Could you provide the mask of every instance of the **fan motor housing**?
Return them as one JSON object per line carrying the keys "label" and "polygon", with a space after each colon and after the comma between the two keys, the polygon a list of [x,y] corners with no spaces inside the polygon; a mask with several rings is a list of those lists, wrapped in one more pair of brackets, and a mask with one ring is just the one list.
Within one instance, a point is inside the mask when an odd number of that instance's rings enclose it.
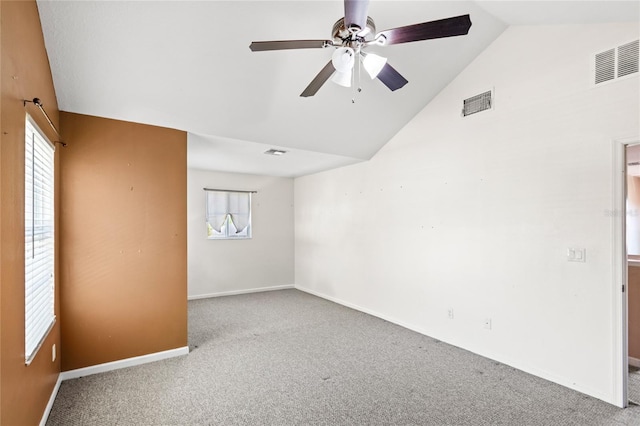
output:
{"label": "fan motor housing", "polygon": [[341,44],[356,41],[365,41],[368,35],[375,35],[376,31],[374,20],[368,16],[365,29],[359,29],[358,27],[346,28],[344,22],[344,18],[340,18],[333,26],[332,32],[332,36],[335,41]]}

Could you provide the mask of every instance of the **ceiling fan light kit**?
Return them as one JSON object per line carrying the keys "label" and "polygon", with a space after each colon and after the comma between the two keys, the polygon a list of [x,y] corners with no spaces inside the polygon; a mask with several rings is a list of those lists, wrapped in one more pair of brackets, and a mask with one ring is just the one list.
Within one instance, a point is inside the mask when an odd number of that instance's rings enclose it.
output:
{"label": "ceiling fan light kit", "polygon": [[384,57],[371,53],[366,53],[362,50],[370,46],[386,46],[403,43],[456,36],[468,34],[471,24],[470,15],[465,15],[389,29],[376,33],[375,22],[368,15],[369,0],[344,0],[345,15],[333,25],[332,34],[333,40],[292,40],[251,42],[250,48],[253,52],[258,51],[336,47],[329,63],[322,69],[299,96],[306,97],[313,96],[327,80],[346,87],[351,87],[353,80],[359,78],[360,63],[372,79],[377,78],[391,90],[394,91],[404,86],[408,81],[390,65]]}
{"label": "ceiling fan light kit", "polygon": [[372,79],[375,79],[385,66],[387,62],[387,58],[382,57],[378,55],[370,53],[361,52],[360,58],[363,66]]}
{"label": "ceiling fan light kit", "polygon": [[343,72],[335,71],[331,77],[331,81],[341,86],[346,87],[351,87],[352,74],[351,71],[345,72]]}
{"label": "ceiling fan light kit", "polygon": [[335,50],[332,56],[332,64],[336,71],[344,73],[350,72],[353,68],[355,60],[354,59],[354,50],[350,47],[340,47]]}

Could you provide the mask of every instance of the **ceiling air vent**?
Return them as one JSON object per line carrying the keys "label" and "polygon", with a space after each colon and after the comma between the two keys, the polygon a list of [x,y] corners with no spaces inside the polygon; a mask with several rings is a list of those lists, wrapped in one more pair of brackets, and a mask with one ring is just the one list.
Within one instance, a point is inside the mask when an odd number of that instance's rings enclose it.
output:
{"label": "ceiling air vent", "polygon": [[278,156],[284,155],[287,151],[275,149],[270,149],[266,151],[265,150],[264,154]]}
{"label": "ceiling air vent", "polygon": [[462,115],[465,117],[472,114],[490,109],[492,108],[492,91],[488,91],[469,98],[463,101],[463,106]]}
{"label": "ceiling air vent", "polygon": [[639,68],[639,40],[634,41],[600,53],[595,55],[595,68],[594,81],[596,85],[606,82],[615,80],[638,72]]}

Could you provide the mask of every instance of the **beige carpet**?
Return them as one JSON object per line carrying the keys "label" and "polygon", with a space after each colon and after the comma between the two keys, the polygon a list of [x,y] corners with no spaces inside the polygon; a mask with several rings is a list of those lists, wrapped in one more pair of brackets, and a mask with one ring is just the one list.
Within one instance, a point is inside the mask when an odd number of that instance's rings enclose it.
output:
{"label": "beige carpet", "polygon": [[373,317],[295,290],[271,292],[189,301],[189,339],[191,353],[185,356],[63,382],[47,425],[439,425],[640,425],[640,407],[622,409],[512,368]]}
{"label": "beige carpet", "polygon": [[637,405],[640,405],[640,368],[631,366],[629,366],[628,394],[629,401]]}

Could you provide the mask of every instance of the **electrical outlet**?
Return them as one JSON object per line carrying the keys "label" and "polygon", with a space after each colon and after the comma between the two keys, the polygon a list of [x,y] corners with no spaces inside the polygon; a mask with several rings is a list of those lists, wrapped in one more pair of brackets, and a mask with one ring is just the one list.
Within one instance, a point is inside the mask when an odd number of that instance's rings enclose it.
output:
{"label": "electrical outlet", "polygon": [[52,346],[52,362],[55,362],[56,358],[56,346],[54,343]]}
{"label": "electrical outlet", "polygon": [[448,319],[454,319],[454,312],[453,308],[448,308]]}
{"label": "electrical outlet", "polygon": [[484,323],[484,328],[490,330],[492,327],[492,322],[491,318],[485,318]]}

